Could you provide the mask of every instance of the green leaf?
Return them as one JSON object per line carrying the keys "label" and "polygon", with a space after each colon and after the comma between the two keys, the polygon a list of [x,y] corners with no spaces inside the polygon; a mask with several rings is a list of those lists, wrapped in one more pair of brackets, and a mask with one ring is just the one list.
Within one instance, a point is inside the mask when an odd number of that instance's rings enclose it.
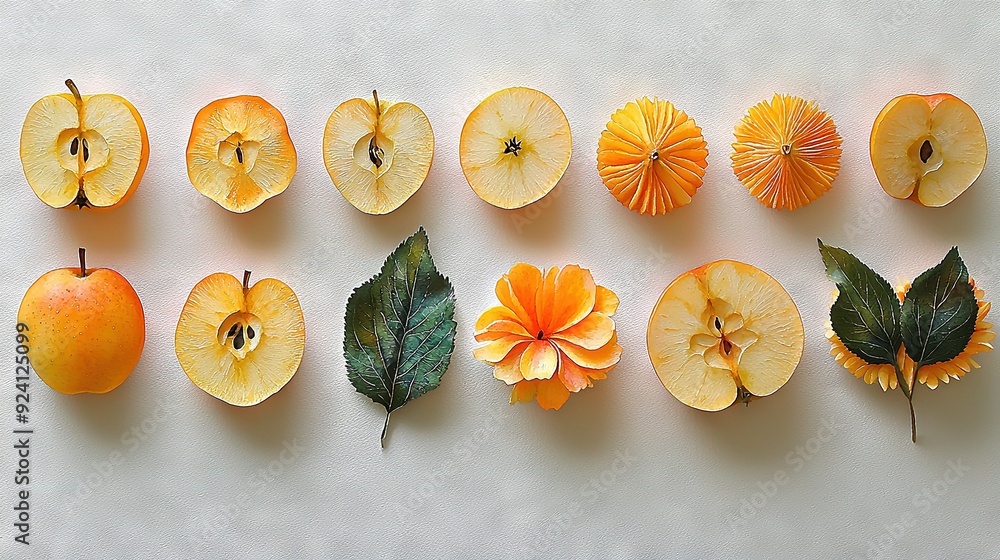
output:
{"label": "green leaf", "polygon": [[906,295],[902,307],[901,333],[907,354],[919,366],[950,360],[958,356],[969,343],[975,328],[978,306],[966,266],[959,255],[957,247],[953,247],[940,263],[916,277]]}
{"label": "green leaf", "polygon": [[378,274],[356,289],[348,300],[345,317],[344,349],[348,376],[355,389],[386,408],[386,417],[381,437],[384,442],[390,414],[411,400],[438,387],[453,354],[456,324],[453,319],[455,302],[454,291],[450,283],[435,267],[428,248],[428,237],[421,227],[416,233],[402,243],[386,260]]}
{"label": "green leaf", "polygon": [[839,294],[831,309],[831,322],[833,330],[849,350],[871,364],[894,364],[901,341],[899,322],[901,313],[899,300],[888,282],[848,252],[842,249],[825,245],[819,239],[819,249],[829,278],[837,284]]}

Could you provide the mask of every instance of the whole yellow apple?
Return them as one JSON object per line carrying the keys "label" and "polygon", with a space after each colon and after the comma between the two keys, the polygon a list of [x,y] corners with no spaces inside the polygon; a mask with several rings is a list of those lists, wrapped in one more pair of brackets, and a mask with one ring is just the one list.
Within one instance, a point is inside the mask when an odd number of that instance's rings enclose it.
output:
{"label": "whole yellow apple", "polygon": [[18,322],[27,325],[29,336],[29,361],[39,378],[56,391],[67,394],[88,393],[105,393],[119,386],[131,373],[137,364],[144,346],[145,332],[144,313],[138,296],[128,281],[116,271],[103,268],[87,270],[84,250],[80,248],[80,267],[53,270],[43,275],[30,286],[20,304]]}

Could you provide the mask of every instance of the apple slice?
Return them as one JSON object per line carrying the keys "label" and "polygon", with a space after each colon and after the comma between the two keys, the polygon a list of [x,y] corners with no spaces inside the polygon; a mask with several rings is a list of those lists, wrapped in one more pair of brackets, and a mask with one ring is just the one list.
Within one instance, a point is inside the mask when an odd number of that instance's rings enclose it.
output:
{"label": "apple slice", "polygon": [[958,97],[947,93],[930,95],[907,94],[895,98],[884,107],[875,120],[870,137],[870,156],[875,173],[884,191],[891,196],[900,199],[909,199],[926,207],[941,207],[953,201],[975,181],[984,169],[987,155],[986,137],[982,123],[973,109]]}
{"label": "apple slice", "polygon": [[254,209],[266,200],[283,192],[289,185],[296,170],[297,158],[284,118],[276,108],[260,97],[245,95],[214,101],[198,112],[193,125],[186,156],[189,179],[196,189],[229,211],[243,213]]}
{"label": "apple slice", "polygon": [[719,260],[684,273],[667,286],[654,308],[647,328],[647,348],[653,367],[665,388],[684,404],[704,411],[716,411],[729,407],[738,399],[742,402],[772,394],[787,382],[801,358],[804,342],[802,321],[793,300],[776,280],[758,268],[737,261]]}
{"label": "apple slice", "polygon": [[149,145],[146,129],[140,114],[126,99],[114,94],[81,95],[73,80],[65,80],[71,93],[48,95],[39,100],[29,109],[22,128],[20,140],[20,156],[26,180],[37,197],[46,204],[55,208],[75,206],[79,208],[108,209],[119,206],[129,199],[140,182],[148,161]]}
{"label": "apple slice", "polygon": [[467,118],[460,137],[460,162],[467,181],[479,197],[495,206],[506,209],[515,209],[539,200],[553,189],[567,168],[571,157],[572,142],[569,124],[561,108],[545,93],[525,87],[512,87],[493,93],[478,105]]}
{"label": "apple slice", "polygon": [[329,118],[324,133],[323,146],[324,162],[334,184],[348,202],[363,212],[377,215],[389,213],[398,208],[420,188],[429,173],[434,152],[434,138],[430,123],[426,116],[416,105],[406,102],[391,103],[379,100],[377,91],[373,91],[373,101],[357,98],[344,102],[335,109]]}
{"label": "apple slice", "polygon": [[284,282],[269,278],[249,286],[250,271],[245,271],[242,284],[230,274],[215,273],[200,281],[192,290],[182,310],[175,334],[175,351],[181,367],[194,384],[216,398],[237,406],[251,406],[261,402],[281,389],[297,371],[304,352],[305,330],[300,304],[294,292]]}

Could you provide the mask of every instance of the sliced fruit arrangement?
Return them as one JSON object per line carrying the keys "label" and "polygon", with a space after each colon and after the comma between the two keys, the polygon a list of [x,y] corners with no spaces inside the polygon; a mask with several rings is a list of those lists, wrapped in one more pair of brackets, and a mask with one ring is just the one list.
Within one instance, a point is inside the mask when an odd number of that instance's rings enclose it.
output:
{"label": "sliced fruit arrangement", "polygon": [[545,410],[559,410],[572,394],[593,386],[594,381],[604,379],[620,360],[622,348],[618,343],[615,322],[610,318],[619,306],[618,297],[610,289],[596,284],[590,271],[575,265],[548,268],[545,272],[530,264],[518,263],[498,280],[495,291],[500,305],[487,309],[479,318],[475,326],[475,339],[482,344],[474,350],[475,358],[493,367],[495,378],[513,386],[509,403],[536,401]]}
{"label": "sliced fruit arrangement", "polygon": [[260,97],[245,95],[216,100],[199,111],[195,118],[186,152],[187,168],[190,181],[197,190],[229,211],[243,213],[254,209],[266,200],[283,192],[289,185],[296,170],[297,158],[284,118],[276,108]]}
{"label": "sliced fruit arrangement", "polygon": [[689,203],[698,188],[702,185],[707,163],[708,149],[700,129],[691,118],[668,101],[644,97],[628,104],[614,113],[599,139],[597,155],[598,169],[603,182],[620,203],[641,214],[662,214]]}
{"label": "sliced fruit arrangement", "polygon": [[763,101],[750,108],[735,128],[735,141],[731,158],[734,172],[742,184],[764,205],[776,209],[794,209],[807,205],[829,190],[840,169],[841,146],[842,140],[831,117],[821,110],[815,102],[789,95],[775,94],[770,101]]}
{"label": "sliced fruit arrangement", "polygon": [[250,271],[245,271],[242,283],[229,273],[215,273],[200,281],[192,290],[182,310],[175,334],[175,351],[181,367],[195,385],[215,397],[235,406],[251,406],[261,402],[281,389],[297,371],[304,353],[305,333],[304,319],[298,299],[290,287],[278,280],[269,278],[257,282],[251,287],[249,283]]}
{"label": "sliced fruit arrangement", "polygon": [[830,312],[830,327],[827,334],[835,360],[857,377],[872,385],[877,380],[883,391],[899,387],[909,402],[912,441],[916,443],[916,426],[913,399],[917,381],[934,390],[942,382],[960,378],[979,365],[973,360],[976,354],[991,351],[995,334],[986,318],[991,307],[971,278],[957,248],[953,247],[939,264],[922,273],[911,283],[893,289],[887,281],[850,253],[819,241],[819,249],[828,276],[838,287]]}
{"label": "sliced fruit arrangement", "polygon": [[569,124],[561,108],[547,94],[525,87],[512,87],[495,92],[478,105],[468,117],[462,130],[460,141],[460,162],[467,181],[479,197],[495,206],[506,209],[519,208],[541,199],[553,189],[568,167],[572,149],[572,142]]}
{"label": "sliced fruit arrangement", "polygon": [[747,403],[754,398],[773,394],[789,380],[802,355],[804,339],[801,317],[791,297],[775,279],[752,265],[730,260],[719,260],[684,273],[667,286],[653,309],[647,329],[647,349],[654,369],[666,389],[684,404],[704,411],[717,411],[728,407],[737,401]]}
{"label": "sliced fruit arrangement", "polygon": [[874,122],[870,139],[870,154],[873,167],[879,182],[886,193],[898,199],[909,199],[923,206],[940,207],[952,202],[978,178],[985,166],[987,155],[986,135],[978,115],[968,104],[952,94],[917,95],[907,94],[895,98],[884,107]]}
{"label": "sliced fruit arrangement", "polygon": [[126,99],[114,94],[82,95],[72,80],[65,80],[70,92],[45,96],[30,108],[23,125],[20,140],[20,156],[25,177],[32,190],[41,201],[54,208],[76,207],[80,208],[109,209],[119,206],[129,199],[140,182],[148,161],[149,143],[144,123],[139,113]]}
{"label": "sliced fruit arrangement", "polygon": [[144,311],[137,294],[128,281],[116,271],[104,268],[87,269],[84,248],[79,251],[80,267],[57,269],[44,274],[29,287],[21,302],[18,312],[18,341],[27,346],[29,362],[39,378],[56,391],[67,394],[88,393],[105,393],[118,387],[132,372],[140,359],[145,339]]}
{"label": "sliced fruit arrangement", "polygon": [[363,212],[370,214],[386,214],[398,208],[420,188],[429,173],[434,153],[434,138],[432,128],[426,116],[416,105],[406,102],[392,103],[379,99],[377,91],[372,91],[372,100],[357,98],[344,102],[335,109],[327,121],[323,142],[324,162],[334,184],[347,201]]}

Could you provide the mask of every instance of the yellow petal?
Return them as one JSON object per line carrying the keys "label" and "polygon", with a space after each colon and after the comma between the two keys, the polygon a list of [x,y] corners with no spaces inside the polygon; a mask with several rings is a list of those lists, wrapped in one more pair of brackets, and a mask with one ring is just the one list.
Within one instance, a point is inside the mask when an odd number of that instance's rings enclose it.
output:
{"label": "yellow petal", "polygon": [[475,325],[475,331],[477,334],[486,330],[489,325],[494,322],[503,320],[512,321],[518,321],[517,315],[509,308],[502,306],[496,306],[488,309],[480,315]]}
{"label": "yellow petal", "polygon": [[533,381],[524,380],[515,384],[512,390],[510,398],[510,404],[514,404],[520,402],[531,402],[535,397],[539,381]]}
{"label": "yellow petal", "polygon": [[512,294],[518,301],[524,309],[530,321],[524,323],[525,327],[530,329],[533,333],[537,332],[538,318],[536,307],[536,298],[542,282],[542,275],[541,270],[532,265],[524,263],[516,263],[506,275]]}
{"label": "yellow petal", "polygon": [[522,377],[527,380],[538,379],[548,379],[552,377],[555,372],[558,365],[559,357],[558,353],[550,342],[546,341],[536,341],[529,344],[523,353],[520,359],[520,369]]}
{"label": "yellow petal", "polygon": [[563,340],[553,340],[554,344],[565,354],[567,358],[582,367],[593,369],[600,369],[609,368],[617,364],[620,359],[622,348],[617,343],[617,335],[615,333],[607,344],[596,350],[588,350],[579,346]]}
{"label": "yellow petal", "polygon": [[499,339],[488,343],[473,350],[474,357],[478,360],[494,364],[504,359],[511,351],[516,346],[521,342],[526,341],[525,337],[514,335],[509,335]]}
{"label": "yellow petal", "polygon": [[520,370],[520,361],[522,355],[529,345],[529,342],[522,342],[517,344],[505,358],[495,365],[494,372],[494,377],[510,385],[517,383],[524,380]]}
{"label": "yellow petal", "polygon": [[613,291],[603,286],[596,286],[596,298],[594,310],[610,317],[616,312],[619,305],[619,299]]}
{"label": "yellow petal", "polygon": [[595,312],[590,314],[579,322],[564,330],[551,334],[551,338],[564,340],[579,346],[587,350],[596,350],[607,344],[611,339],[615,331],[615,322],[602,313]]}

